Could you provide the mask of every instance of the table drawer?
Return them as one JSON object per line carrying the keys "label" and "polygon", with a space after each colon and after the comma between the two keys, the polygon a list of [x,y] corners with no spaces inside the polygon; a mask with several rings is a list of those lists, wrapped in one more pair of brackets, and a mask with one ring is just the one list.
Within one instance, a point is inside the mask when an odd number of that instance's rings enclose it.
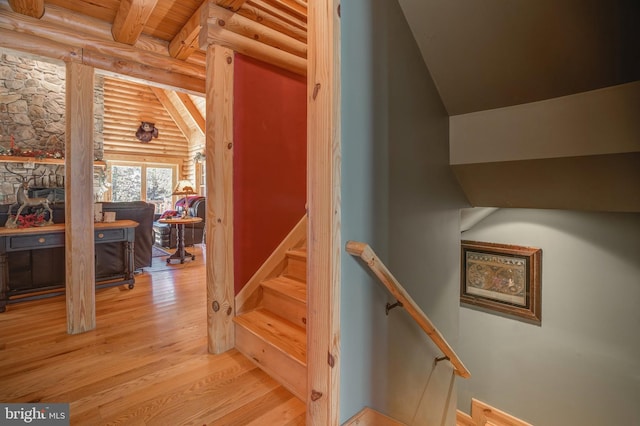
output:
{"label": "table drawer", "polygon": [[94,231],[94,239],[95,243],[107,242],[114,241],[121,241],[126,240],[126,233],[125,235],[126,230],[121,228],[122,229],[112,229],[98,230]]}
{"label": "table drawer", "polygon": [[8,237],[8,242],[7,249],[10,250],[33,249],[64,246],[65,242],[65,235],[62,233],[53,233],[51,234],[30,235],[18,236],[12,236]]}

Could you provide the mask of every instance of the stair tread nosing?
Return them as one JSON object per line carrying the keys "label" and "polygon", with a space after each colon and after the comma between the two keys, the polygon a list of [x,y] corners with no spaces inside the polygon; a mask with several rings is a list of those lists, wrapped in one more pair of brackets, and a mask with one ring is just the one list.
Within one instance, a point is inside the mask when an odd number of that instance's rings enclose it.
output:
{"label": "stair tread nosing", "polygon": [[296,279],[284,276],[279,276],[262,282],[262,286],[284,295],[299,302],[306,304],[306,284]]}
{"label": "stair tread nosing", "polygon": [[287,250],[286,255],[289,257],[296,258],[302,260],[306,260],[307,256],[307,252],[306,249],[298,248],[293,248],[295,249],[291,249]]}
{"label": "stair tread nosing", "polygon": [[306,330],[275,314],[264,309],[257,309],[241,315],[234,318],[235,323],[243,327],[255,335],[260,337],[273,346],[285,353],[301,364],[306,366]]}

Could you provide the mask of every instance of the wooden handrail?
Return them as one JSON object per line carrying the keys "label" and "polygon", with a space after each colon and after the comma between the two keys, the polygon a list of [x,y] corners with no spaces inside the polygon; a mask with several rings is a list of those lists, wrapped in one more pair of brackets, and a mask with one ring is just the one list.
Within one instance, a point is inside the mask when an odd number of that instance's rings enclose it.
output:
{"label": "wooden handrail", "polygon": [[349,241],[346,245],[346,251],[352,255],[360,257],[369,267],[385,286],[394,297],[399,301],[409,314],[430,338],[449,360],[454,367],[455,374],[461,377],[466,378],[470,377],[470,373],[463,364],[457,355],[441,334],[417,304],[395,278],[369,245],[361,242]]}

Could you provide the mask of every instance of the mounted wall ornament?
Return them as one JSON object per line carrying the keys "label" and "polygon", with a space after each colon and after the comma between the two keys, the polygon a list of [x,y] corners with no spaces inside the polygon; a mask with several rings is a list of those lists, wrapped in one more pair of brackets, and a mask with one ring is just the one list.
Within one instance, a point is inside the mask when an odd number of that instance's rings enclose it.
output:
{"label": "mounted wall ornament", "polygon": [[153,138],[158,138],[159,133],[157,128],[156,128],[154,123],[148,122],[143,121],[137,130],[135,135],[137,139],[144,143],[148,143]]}

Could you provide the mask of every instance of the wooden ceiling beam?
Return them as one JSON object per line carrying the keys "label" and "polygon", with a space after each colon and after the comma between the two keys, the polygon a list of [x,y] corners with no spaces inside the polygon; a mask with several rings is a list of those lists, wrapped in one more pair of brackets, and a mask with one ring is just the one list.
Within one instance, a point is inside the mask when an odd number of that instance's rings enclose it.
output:
{"label": "wooden ceiling beam", "polygon": [[184,108],[182,108],[171,99],[170,92],[165,90],[153,87],[150,87],[151,91],[155,94],[158,100],[183,134],[187,141],[191,141],[194,133],[192,128],[187,123],[183,116],[184,112]]}
{"label": "wooden ceiling beam", "polygon": [[142,32],[158,1],[159,0],[121,0],[118,11],[115,17],[112,28],[113,39],[118,42],[134,45],[138,39]]}
{"label": "wooden ceiling beam", "polygon": [[193,120],[204,137],[205,133],[205,127],[206,123],[205,119],[202,115],[197,107],[191,98],[187,93],[179,92],[175,92],[176,96],[179,98],[189,115]]}
{"label": "wooden ceiling beam", "polygon": [[8,0],[8,2],[14,12],[33,17],[38,19],[42,17],[44,13],[44,0]]}
{"label": "wooden ceiling beam", "polygon": [[[94,21],[80,15],[68,11],[63,14],[57,14],[58,10],[52,7],[47,9],[47,14],[40,20],[18,14],[0,5],[0,29],[6,29],[3,33],[7,35],[0,43],[8,48],[55,58],[63,56],[67,59],[93,66],[101,70],[125,75],[202,95],[205,90],[205,67],[169,57],[166,50],[164,55],[153,51],[145,50],[113,41],[109,29],[104,28],[98,33],[87,34],[79,30]],[[37,40],[50,47],[56,45],[60,46],[50,52],[37,46]]]}
{"label": "wooden ceiling beam", "polygon": [[286,22],[290,22],[292,24],[306,29],[307,25],[307,15],[305,14],[301,15],[288,13],[290,12],[284,9],[278,4],[274,5],[274,4],[263,1],[255,1],[250,4],[265,13],[275,17]]}
{"label": "wooden ceiling beam", "polygon": [[216,0],[216,4],[221,7],[230,10],[234,12],[236,12],[245,4],[247,0]]}
{"label": "wooden ceiling beam", "polygon": [[209,44],[215,44],[226,47],[238,52],[254,58],[290,71],[296,74],[302,75],[306,75],[306,59],[293,55],[289,53],[264,44],[224,29],[204,27],[205,36],[200,38],[208,40]]}
{"label": "wooden ceiling beam", "polygon": [[202,95],[204,91],[204,80],[169,71],[165,68],[150,67],[137,62],[123,60],[119,58],[98,54],[89,50],[67,45],[39,37],[0,28],[0,47],[61,61],[81,63],[95,67],[96,71],[106,75],[110,75],[144,84],[153,84],[173,89],[178,88],[197,95]]}
{"label": "wooden ceiling beam", "polygon": [[34,55],[67,62],[75,61],[80,63],[82,56],[82,49],[27,34],[17,33],[8,29],[0,28],[0,47]]}
{"label": "wooden ceiling beam", "polygon": [[236,13],[227,10],[212,4],[209,8],[208,18],[210,23],[214,20],[215,24],[225,29],[248,38],[293,54],[302,58],[306,58],[307,52],[307,47],[306,43],[302,42]]}
{"label": "wooden ceiling beam", "polygon": [[202,95],[205,90],[205,80],[172,71],[166,68],[149,66],[144,63],[101,54],[92,50],[84,49],[82,57],[82,63],[93,66],[99,69],[112,73],[118,78],[123,75],[137,79],[131,81],[137,81],[145,84],[154,85],[160,85],[166,87],[181,89],[195,94]]}
{"label": "wooden ceiling beam", "polygon": [[306,20],[307,16],[307,7],[306,3],[300,1],[292,0],[262,0],[272,4],[275,8],[283,11],[288,14],[293,15],[297,15],[299,19]]}
{"label": "wooden ceiling beam", "polygon": [[[59,27],[70,29],[79,34],[83,37],[90,36],[103,40],[113,42],[112,27],[110,23],[84,15],[53,4],[47,4],[46,12],[41,21],[46,22]],[[162,40],[143,34],[141,34],[137,42],[132,46],[142,51],[155,53],[164,56],[169,56],[168,51],[168,43]],[[0,9],[3,9],[3,2],[7,0],[0,0]],[[204,65],[199,68],[204,69]]]}
{"label": "wooden ceiling beam", "polygon": [[185,60],[191,56],[195,51],[199,49],[199,43],[198,39],[202,26],[202,22],[206,17],[208,6],[207,2],[204,2],[171,41],[168,48],[170,56],[181,60]]}
{"label": "wooden ceiling beam", "polygon": [[306,44],[307,37],[306,24],[301,26],[296,23],[291,22],[272,15],[258,8],[251,5],[248,5],[236,13],[253,21],[259,22],[266,27],[273,29],[288,36]]}
{"label": "wooden ceiling beam", "polygon": [[[168,55],[167,46],[145,40],[144,46],[138,43],[134,47],[114,42],[109,25],[99,26],[98,21],[80,14],[61,8],[47,7],[47,12],[41,20],[36,21],[32,18],[15,13],[3,7],[0,1],[0,27],[17,32],[38,36],[53,41],[85,49],[94,50],[103,54],[139,62],[153,67],[164,68],[171,71],[203,79],[207,76],[204,67],[172,58]],[[85,31],[88,27],[93,30]]]}
{"label": "wooden ceiling beam", "polygon": [[236,33],[228,29],[226,20],[220,18],[221,15],[231,20],[232,15],[227,11],[211,3],[208,8],[208,17],[199,37],[201,48],[206,49],[209,44],[215,44],[229,48],[235,51],[293,72],[300,75],[306,75],[306,58],[301,57],[241,34]]}

